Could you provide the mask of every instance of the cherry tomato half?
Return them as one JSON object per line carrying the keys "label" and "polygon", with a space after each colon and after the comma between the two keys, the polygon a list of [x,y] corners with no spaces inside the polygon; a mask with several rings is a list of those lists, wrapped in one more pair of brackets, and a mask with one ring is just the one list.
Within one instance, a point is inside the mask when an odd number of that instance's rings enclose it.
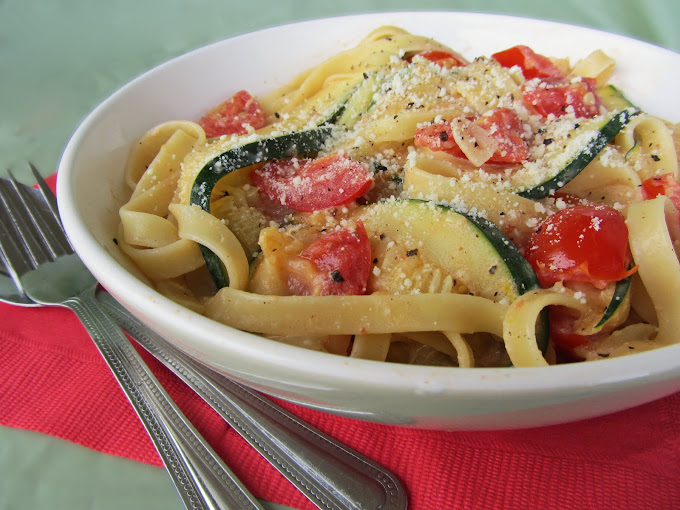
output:
{"label": "cherry tomato half", "polygon": [[549,287],[560,281],[588,282],[599,288],[604,288],[608,282],[618,281],[634,273],[635,269],[629,269],[631,255],[628,245],[628,232],[623,215],[611,207],[603,205],[577,205],[552,214],[544,221],[530,239],[526,252],[526,257],[535,271],[543,287]]}
{"label": "cherry tomato half", "polygon": [[565,83],[561,81],[547,80],[526,82],[523,88],[523,102],[528,106],[534,109],[539,115],[546,117],[551,114],[558,117],[571,113],[580,118],[591,118],[599,114],[601,101],[597,92],[595,80],[591,78],[581,78],[580,81]]}
{"label": "cherry tomato half", "polygon": [[493,54],[492,58],[499,62],[504,67],[510,68],[516,65],[521,68],[525,79],[529,80],[535,78],[552,78],[563,79],[565,75],[551,60],[544,56],[536,53],[531,48],[522,45],[518,45],[500,52]]}
{"label": "cherry tomato half", "polygon": [[315,159],[283,159],[269,162],[250,174],[251,182],[271,199],[295,211],[310,212],[350,203],[370,190],[374,181],[371,172],[360,163],[341,153],[331,155]]}
{"label": "cherry tomato half", "polygon": [[579,316],[578,312],[570,308],[559,306],[550,306],[548,309],[550,324],[550,336],[555,345],[563,351],[569,352],[576,347],[585,344],[596,335],[581,335],[574,332],[574,326]]}
{"label": "cherry tomato half", "polygon": [[644,199],[646,200],[655,198],[660,195],[664,195],[668,197],[677,209],[680,211],[680,183],[678,183],[672,174],[668,173],[668,174],[657,175],[647,179],[642,184],[642,194]]}
{"label": "cherry tomato half", "polygon": [[518,163],[527,160],[529,156],[529,143],[522,138],[524,131],[522,122],[514,110],[507,108],[497,108],[490,113],[480,117],[475,121],[482,127],[495,139],[498,144],[498,148],[489,161],[492,163]]}
{"label": "cherry tomato half", "polygon": [[444,68],[448,69],[468,65],[464,60],[453,53],[439,50],[433,50],[429,51],[426,51],[416,54]]}
{"label": "cherry tomato half", "polygon": [[266,118],[262,109],[257,100],[250,95],[247,91],[241,90],[233,96],[208,112],[200,119],[199,124],[204,130],[208,138],[216,137],[224,135],[242,135],[248,132],[248,125],[255,129],[260,129],[266,125]]}
{"label": "cherry tomato half", "polygon": [[417,128],[414,137],[414,142],[416,146],[427,147],[434,151],[441,151],[460,158],[465,158],[465,155],[455,141],[449,120],[444,122],[430,124]]}
{"label": "cherry tomato half", "polygon": [[311,261],[319,272],[314,278],[315,286],[320,295],[360,295],[365,294],[372,267],[371,246],[364,224],[358,221],[355,228],[344,228],[327,233],[307,247],[300,256]]}
{"label": "cherry tomato half", "polygon": [[[529,143],[522,138],[523,131],[523,125],[515,111],[509,108],[498,108],[474,120],[474,122],[483,127],[498,144],[498,148],[488,161],[490,163],[518,163],[526,160],[529,155]],[[454,140],[450,122],[444,122],[424,126],[417,129],[414,138],[415,145],[427,147],[434,151],[443,151],[456,157],[465,158],[465,155]]]}

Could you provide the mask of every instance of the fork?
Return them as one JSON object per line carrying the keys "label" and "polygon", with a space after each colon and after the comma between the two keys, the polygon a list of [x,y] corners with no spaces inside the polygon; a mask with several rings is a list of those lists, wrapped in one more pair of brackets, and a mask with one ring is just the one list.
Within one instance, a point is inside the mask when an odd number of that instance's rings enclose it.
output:
{"label": "fork", "polygon": [[[379,508],[385,510],[399,510],[407,507],[407,494],[396,476],[381,466],[321,432],[252,390],[205,367],[171,345],[137,319],[101,288],[96,292],[97,300],[120,326],[130,334],[137,342],[178,376],[202,398],[267,460],[318,507],[330,510]],[[32,201],[36,214],[46,216],[49,221],[59,221],[56,199],[38,171],[29,164],[38,185],[38,189],[16,183]]]}
{"label": "fork", "polygon": [[[72,253],[59,221],[54,217],[51,223],[31,208],[29,197],[16,180],[10,176],[10,180],[0,179],[0,203],[10,221],[0,222],[0,257],[7,271],[25,297],[40,305],[67,307],[75,313],[88,332],[137,413],[159,453],[186,509],[263,509],[259,502],[245,487],[199,434],[174,403],[117,325],[105,312],[95,297],[96,281],[76,255]],[[48,236],[47,232],[62,234]]]}

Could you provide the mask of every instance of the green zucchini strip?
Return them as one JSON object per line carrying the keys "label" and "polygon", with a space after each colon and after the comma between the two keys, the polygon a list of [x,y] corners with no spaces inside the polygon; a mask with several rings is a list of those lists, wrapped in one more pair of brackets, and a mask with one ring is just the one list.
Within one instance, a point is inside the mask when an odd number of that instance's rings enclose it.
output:
{"label": "green zucchini strip", "polygon": [[570,181],[580,173],[628,123],[632,117],[641,112],[635,108],[627,108],[619,112],[614,113],[611,117],[584,146],[579,152],[577,156],[572,160],[552,178],[529,189],[517,191],[517,194],[523,197],[533,199],[540,199],[549,196]]}
{"label": "green zucchini strip", "polygon": [[[190,197],[190,204],[200,206],[205,212],[210,212],[210,199],[213,188],[220,179],[231,172],[251,165],[276,159],[294,157],[320,150],[336,130],[331,126],[323,126],[318,128],[255,141],[231,149],[215,157],[202,168],[197,175],[192,186]],[[220,260],[212,251],[203,246],[199,245],[206,264],[217,287],[220,288],[228,286],[228,278]]]}

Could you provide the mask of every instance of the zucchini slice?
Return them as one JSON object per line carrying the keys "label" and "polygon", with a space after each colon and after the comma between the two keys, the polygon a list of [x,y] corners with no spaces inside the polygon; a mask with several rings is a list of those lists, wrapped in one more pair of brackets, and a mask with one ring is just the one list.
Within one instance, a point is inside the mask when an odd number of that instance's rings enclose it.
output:
{"label": "zucchini slice", "polygon": [[[293,157],[319,151],[338,131],[351,128],[370,104],[373,92],[377,85],[376,76],[370,75],[355,81],[351,81],[335,88],[335,93],[324,103],[318,98],[313,99],[311,110],[328,112],[317,127],[276,136],[268,136],[266,130],[263,137],[254,141],[235,146],[216,156],[206,163],[196,175],[192,184],[189,201],[193,205],[198,205],[205,211],[210,212],[210,200],[213,188],[220,179],[231,172],[255,164],[277,159]],[[206,247],[200,246],[203,257],[217,287],[221,288],[228,285],[228,278],[220,260]],[[299,123],[300,119],[294,119],[294,124]]]}
{"label": "zucchini slice", "polygon": [[[611,140],[619,133],[632,117],[641,112],[632,106],[625,109],[580,122],[564,136],[560,137],[563,142],[550,138],[551,149],[548,155],[532,164],[537,170],[545,173],[547,178],[539,183],[515,189],[516,193],[526,198],[539,199],[549,196],[570,181],[584,169]],[[553,143],[560,143],[556,147]],[[523,172],[519,170],[518,175]]]}
{"label": "zucchini slice", "polygon": [[[511,302],[526,292],[540,287],[538,279],[531,266],[509,239],[487,220],[447,206],[416,199],[392,199],[361,207],[357,214],[371,236],[384,235],[407,246],[413,244],[422,256],[464,283],[474,294],[498,302]],[[548,344],[549,330],[547,312],[543,310],[537,326],[537,345],[544,354]]]}
{"label": "zucchini slice", "polygon": [[598,94],[604,106],[611,111],[619,110],[623,110],[630,107],[636,107],[633,103],[629,101],[619,89],[613,85],[609,84],[598,89]]}
{"label": "zucchini slice", "polygon": [[632,276],[629,276],[616,283],[613,295],[599,322],[595,325],[595,329],[599,331],[611,320],[615,317],[616,313],[620,310],[620,307],[629,296],[631,288]]}
{"label": "zucchini slice", "polygon": [[[210,213],[210,200],[213,188],[220,179],[230,172],[258,163],[276,159],[292,157],[302,154],[320,150],[336,130],[331,126],[324,126],[318,128],[259,140],[235,147],[215,157],[202,168],[196,176],[190,193],[190,204],[199,206],[204,210]],[[203,246],[199,245],[206,264],[218,289],[228,285],[228,278],[220,260],[212,251]]]}

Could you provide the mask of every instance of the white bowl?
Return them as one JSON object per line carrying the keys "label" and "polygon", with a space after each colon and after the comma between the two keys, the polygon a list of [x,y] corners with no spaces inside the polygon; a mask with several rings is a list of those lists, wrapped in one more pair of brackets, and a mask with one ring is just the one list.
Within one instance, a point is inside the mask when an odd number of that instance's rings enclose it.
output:
{"label": "white bowl", "polygon": [[645,403],[680,390],[680,344],[623,358],[541,368],[467,369],[398,365],[346,358],[302,349],[229,328],[175,304],[138,279],[113,242],[118,224],[118,208],[129,197],[123,182],[123,168],[132,144],[151,127],[166,120],[193,119],[240,88],[259,95],[281,85],[301,70],[342,49],[352,46],[376,26],[390,24],[443,41],[470,58],[524,43],[546,55],[582,57],[599,48],[615,58],[618,66],[613,80],[632,101],[651,113],[680,122],[680,107],[675,90],[680,77],[680,55],[639,41],[588,29],[540,21],[484,14],[419,12],[362,15],[305,22],[263,30],[219,42],[177,58],[142,75],[108,98],[85,119],[66,147],[58,174],[58,200],[65,227],[77,252],[101,283],[131,312],[183,350],[213,368],[266,393],[321,410],[370,421],[439,429],[495,429],[529,427],[559,423],[605,414]]}

